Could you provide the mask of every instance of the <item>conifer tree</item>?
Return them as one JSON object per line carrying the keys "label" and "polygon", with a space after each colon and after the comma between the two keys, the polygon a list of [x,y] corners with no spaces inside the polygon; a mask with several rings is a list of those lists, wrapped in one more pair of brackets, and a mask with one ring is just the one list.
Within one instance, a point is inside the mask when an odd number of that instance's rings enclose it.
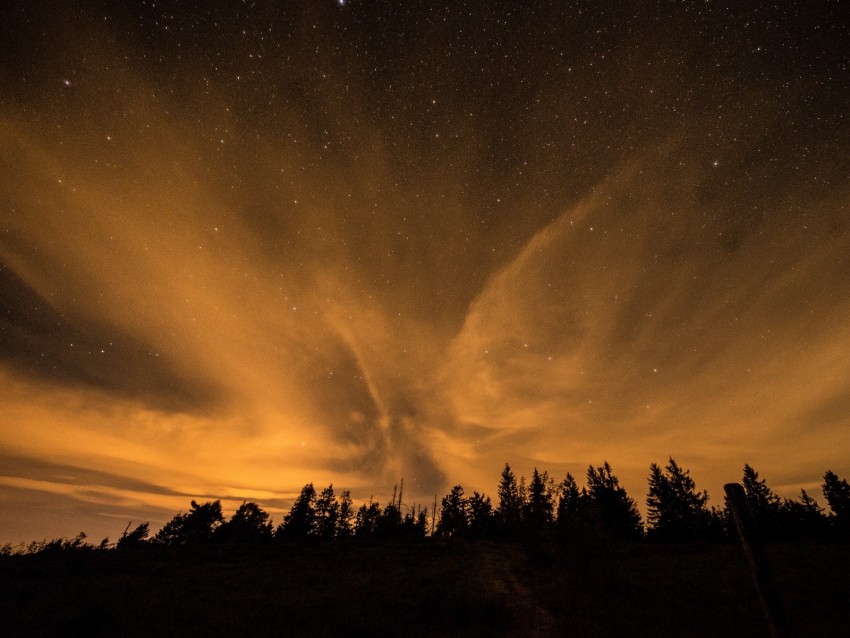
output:
{"label": "conifer tree", "polygon": [[842,537],[850,537],[850,486],[846,479],[840,479],[833,471],[827,470],[824,475],[822,487],[823,493],[831,510],[830,522],[836,534]]}
{"label": "conifer tree", "polygon": [[832,511],[833,515],[840,519],[850,519],[850,486],[846,479],[840,479],[836,474],[829,470],[824,473],[822,488],[825,497]]}
{"label": "conifer tree", "polygon": [[613,474],[610,465],[606,462],[597,469],[590,465],[587,472],[587,491],[584,499],[588,506],[589,512],[603,527],[618,537],[624,539],[636,539],[641,537],[643,533],[641,518],[633,499],[628,496],[625,489],[620,486],[617,476]]}
{"label": "conifer tree", "polygon": [[550,480],[547,472],[540,473],[534,468],[530,484],[528,488],[528,498],[524,506],[523,516],[526,533],[529,537],[541,538],[548,534],[553,522],[553,511],[552,492],[550,488]]}
{"label": "conifer tree", "polygon": [[522,519],[522,509],[523,501],[517,479],[507,462],[501,474],[498,491],[499,504],[497,510],[497,514],[504,533],[509,537],[515,536],[518,532]]}
{"label": "conifer tree", "polygon": [[743,470],[742,482],[748,504],[752,511],[761,534],[768,539],[776,538],[779,534],[779,520],[781,505],[781,499],[767,485],[765,479],[759,479],[759,473],[746,463]]}
{"label": "conifer tree", "polygon": [[355,514],[351,497],[350,491],[346,490],[342,492],[339,504],[339,512],[336,523],[336,537],[340,539],[346,539],[353,535],[353,526]]}
{"label": "conifer tree", "polygon": [[381,538],[385,538],[396,537],[400,535],[403,521],[400,499],[400,491],[397,484],[394,488],[392,498],[389,504],[384,507],[377,520],[377,526],[374,534]]}
{"label": "conifer tree", "polygon": [[427,507],[420,509],[416,517],[415,532],[415,536],[418,538],[424,538],[428,529],[428,517],[429,515]]}
{"label": "conifer tree", "polygon": [[576,531],[580,522],[579,517],[579,510],[581,503],[581,493],[573,476],[568,472],[559,487],[557,511],[556,516],[556,523],[557,533],[560,538],[566,538]]}
{"label": "conifer tree", "polygon": [[316,526],[315,533],[317,537],[327,540],[335,539],[338,527],[338,520],[340,512],[340,505],[335,496],[332,483],[320,493],[316,500],[315,512]]}
{"label": "conifer tree", "polygon": [[493,527],[493,508],[490,498],[474,491],[473,494],[468,500],[468,514],[469,518],[468,535],[471,539],[478,539],[488,537],[492,535]]}
{"label": "conifer tree", "polygon": [[410,539],[419,539],[424,538],[427,525],[427,508],[423,517],[422,508],[414,502],[403,515],[398,532],[398,536]]}
{"label": "conifer tree", "polygon": [[312,482],[304,486],[289,512],[284,518],[283,522],[278,529],[278,537],[283,540],[303,540],[316,534],[316,493]]}
{"label": "conifer tree", "polygon": [[678,542],[692,540],[702,534],[708,521],[709,513],[706,506],[708,496],[706,492],[698,492],[688,470],[683,470],[671,456],[663,471],[655,462],[650,466],[649,489],[647,499],[647,512],[648,532],[650,536],[660,540]]}
{"label": "conifer tree", "polygon": [[381,516],[381,510],[378,503],[370,501],[369,505],[363,504],[358,510],[356,516],[354,534],[356,538],[367,538],[374,537],[377,532],[379,520]]}
{"label": "conifer tree", "polygon": [[464,495],[464,491],[461,485],[455,485],[451,490],[449,494],[442,499],[441,504],[440,518],[437,527],[437,534],[446,538],[465,536],[467,532],[469,523],[468,503]]}

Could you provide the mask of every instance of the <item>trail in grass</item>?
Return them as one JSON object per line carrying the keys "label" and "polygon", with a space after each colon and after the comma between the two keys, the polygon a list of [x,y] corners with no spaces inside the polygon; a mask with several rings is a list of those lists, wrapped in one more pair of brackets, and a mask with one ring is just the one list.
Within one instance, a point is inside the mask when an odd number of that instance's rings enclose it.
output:
{"label": "trail in grass", "polygon": [[492,587],[505,602],[518,625],[522,627],[523,635],[541,638],[554,635],[555,623],[549,611],[541,604],[531,587],[523,581],[523,565],[525,561],[525,556],[514,547],[501,546],[499,547],[490,547],[481,552],[478,569],[485,586]]}

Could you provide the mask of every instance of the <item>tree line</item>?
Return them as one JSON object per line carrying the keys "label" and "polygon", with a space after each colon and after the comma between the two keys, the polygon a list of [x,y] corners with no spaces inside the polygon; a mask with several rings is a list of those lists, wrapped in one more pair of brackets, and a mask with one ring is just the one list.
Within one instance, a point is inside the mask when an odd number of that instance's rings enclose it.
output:
{"label": "tree line", "polygon": [[[671,458],[665,466],[651,464],[646,501],[646,522],[642,520],[635,501],[627,493],[607,462],[597,467],[589,466],[581,489],[570,473],[557,485],[548,474],[534,470],[528,483],[523,476],[518,480],[508,464],[503,469],[498,487],[498,504],[494,507],[489,498],[475,492],[467,498],[461,485],[455,485],[442,501],[436,535],[443,537],[486,538],[516,540],[575,540],[592,537],[669,542],[724,541],[732,534],[733,524],[727,507],[708,507],[708,492],[698,490],[689,472]],[[766,540],[779,541],[850,539],[850,485],[830,470],[823,475],[822,491],[831,511],[827,512],[803,489],[798,500],[783,499],[776,495],[752,467],[745,464],[741,481],[750,507]]]}
{"label": "tree line", "polygon": [[[582,488],[569,472],[560,483],[535,468],[530,479],[517,477],[507,462],[500,475],[495,505],[489,496],[475,492],[468,496],[458,483],[437,503],[436,496],[431,507],[403,504],[403,482],[393,490],[391,501],[383,507],[372,500],[355,508],[348,490],[337,496],[332,484],[318,492],[311,482],[305,485],[280,524],[274,527],[270,515],[254,502],[244,502],[228,520],[224,516],[220,500],[200,504],[193,500],[188,511],[177,514],[151,537],[149,522],[126,528],[114,547],[121,551],[150,546],[180,547],[213,544],[261,544],[368,539],[423,539],[427,536],[444,539],[523,541],[642,540],[662,542],[725,541],[733,533],[728,507],[708,507],[708,492],[698,490],[690,472],[671,458],[665,466],[650,465],[645,521],[608,463],[588,467]],[[825,471],[821,488],[829,508],[829,513],[803,489],[798,499],[780,499],[752,467],[745,464],[741,481],[750,507],[764,538],[771,541],[850,540],[850,485],[831,471]],[[0,549],[0,554],[113,547],[106,538],[99,546],[87,544],[83,533],[73,539],[58,539],[15,548],[8,544]]]}

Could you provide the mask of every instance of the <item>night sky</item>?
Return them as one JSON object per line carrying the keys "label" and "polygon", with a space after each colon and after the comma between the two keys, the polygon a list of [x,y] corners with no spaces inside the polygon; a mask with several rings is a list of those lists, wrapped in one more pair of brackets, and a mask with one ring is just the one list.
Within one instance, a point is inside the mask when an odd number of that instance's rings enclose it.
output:
{"label": "night sky", "polygon": [[544,468],[557,480],[608,460],[631,495],[643,504],[649,463],[677,459],[719,506],[722,483],[739,479],[748,462],[784,497],[817,487],[825,469],[850,474],[850,20],[838,2],[447,2],[358,0],[37,2],[11,0],[0,8],[0,516],[0,542],[86,533],[116,538],[130,519],[157,527],[192,500],[222,499],[226,515],[245,499],[261,503],[277,520],[306,481],[385,502],[403,476],[406,502],[429,504],[456,483],[492,495],[506,460],[521,474]]}

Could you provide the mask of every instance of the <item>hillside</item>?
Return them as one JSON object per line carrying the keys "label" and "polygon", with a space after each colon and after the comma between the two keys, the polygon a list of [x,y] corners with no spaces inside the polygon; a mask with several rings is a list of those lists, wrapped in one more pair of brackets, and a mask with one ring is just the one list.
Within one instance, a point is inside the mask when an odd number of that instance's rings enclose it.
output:
{"label": "hillside", "polygon": [[[409,636],[679,636],[767,636],[762,613],[739,547],[733,544],[677,546],[634,544],[572,546],[456,542],[364,543],[356,542],[258,547],[217,546],[180,549],[152,547],[136,552],[87,550],[0,557],[0,611],[6,636],[158,636],[162,635]],[[846,545],[772,545],[769,550],[795,635],[838,636],[850,629],[850,548]]]}

